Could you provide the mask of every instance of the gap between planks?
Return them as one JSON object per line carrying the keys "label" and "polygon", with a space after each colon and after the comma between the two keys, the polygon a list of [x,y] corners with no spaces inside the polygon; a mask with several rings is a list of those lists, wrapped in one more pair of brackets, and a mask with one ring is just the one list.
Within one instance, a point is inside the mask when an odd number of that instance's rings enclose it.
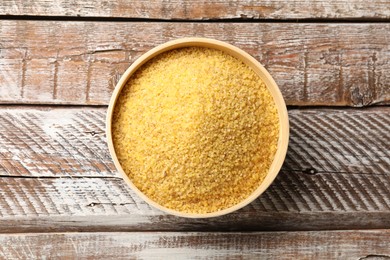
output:
{"label": "gap between planks", "polygon": [[222,24],[225,23],[245,23],[262,24],[271,23],[316,24],[341,24],[339,23],[347,24],[390,23],[390,18],[369,18],[365,17],[359,18],[297,18],[271,19],[267,18],[262,19],[242,18],[225,18],[197,19],[182,19],[174,18],[176,19],[140,18],[110,17],[97,17],[91,16],[83,17],[79,16],[75,17],[69,16],[59,16],[25,15],[21,16],[13,15],[0,15],[0,19],[5,20],[10,20],[21,21],[25,20],[38,21],[58,21],[69,22],[73,21],[86,22],[125,22],[130,23],[134,22],[155,23],[218,23]]}

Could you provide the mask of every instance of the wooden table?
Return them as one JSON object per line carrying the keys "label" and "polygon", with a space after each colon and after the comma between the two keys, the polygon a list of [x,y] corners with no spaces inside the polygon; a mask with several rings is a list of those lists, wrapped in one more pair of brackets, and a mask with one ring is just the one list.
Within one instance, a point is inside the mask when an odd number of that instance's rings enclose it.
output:
{"label": "wooden table", "polygon": [[[61,258],[173,258],[240,258],[305,259],[389,259],[390,253],[390,106],[390,0],[331,0],[253,1],[191,0],[75,1],[65,0],[45,1],[2,0],[0,7],[0,258],[8,259]],[[236,213],[213,219],[186,219],[167,215],[150,207],[133,193],[117,174],[107,149],[104,124],[108,100],[119,77],[134,60],[146,51],[163,42],[185,36],[201,36],[219,39],[240,47],[258,59],[271,73],[280,87],[289,108],[291,139],[286,161],[274,184],[256,201]]]}

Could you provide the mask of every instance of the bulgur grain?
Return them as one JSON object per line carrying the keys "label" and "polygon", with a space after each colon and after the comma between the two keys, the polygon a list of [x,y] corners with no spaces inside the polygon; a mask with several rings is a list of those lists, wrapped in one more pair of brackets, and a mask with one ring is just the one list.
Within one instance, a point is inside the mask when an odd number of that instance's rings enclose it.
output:
{"label": "bulgur grain", "polygon": [[274,101],[268,89],[255,72],[242,62],[220,50],[198,47],[188,47],[162,53],[145,64],[133,74],[119,96],[114,112],[112,128],[114,147],[119,161],[123,169],[137,188],[152,200],[165,207],[182,212],[193,213],[207,213],[229,208],[247,198],[261,183],[267,174],[276,152],[279,130],[279,118]]}

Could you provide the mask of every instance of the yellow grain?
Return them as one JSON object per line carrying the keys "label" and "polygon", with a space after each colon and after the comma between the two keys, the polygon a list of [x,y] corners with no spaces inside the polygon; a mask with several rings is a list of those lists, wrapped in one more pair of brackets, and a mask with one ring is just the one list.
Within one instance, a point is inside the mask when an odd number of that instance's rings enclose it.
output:
{"label": "yellow grain", "polygon": [[219,50],[197,47],[178,49],[160,54],[136,71],[123,89],[115,107],[112,127],[114,147],[122,168],[137,188],[152,200],[165,207],[182,212],[193,213],[208,213],[228,208],[237,204],[253,193],[266,176],[275,154],[279,135],[279,118],[273,98],[265,85],[253,70],[237,59]]}

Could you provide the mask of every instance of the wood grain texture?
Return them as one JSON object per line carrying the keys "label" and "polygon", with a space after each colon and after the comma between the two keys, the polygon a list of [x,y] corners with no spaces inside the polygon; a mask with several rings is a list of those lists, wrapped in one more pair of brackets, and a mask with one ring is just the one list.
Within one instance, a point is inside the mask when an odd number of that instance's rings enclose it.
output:
{"label": "wood grain texture", "polygon": [[54,177],[115,177],[115,169],[108,151],[105,139],[105,108],[87,109],[74,109],[70,108],[49,110],[11,108],[10,110],[0,109],[0,119],[2,130],[0,134],[0,173],[4,176],[25,176]]}
{"label": "wood grain texture", "polygon": [[59,0],[53,1],[38,0],[34,1],[12,0],[3,0],[0,6],[0,15],[13,15],[18,16],[22,15],[47,16],[102,17],[140,18],[147,19],[190,19],[194,20],[223,19],[305,19],[309,18],[336,19],[363,19],[381,18],[386,19],[390,18],[390,13],[389,8],[390,2],[387,0],[374,0],[369,2],[362,0],[355,0],[351,1],[345,0],[340,1],[334,0],[325,1],[295,0],[287,2],[281,0],[255,1],[246,0],[232,1],[214,0],[210,1],[180,0],[167,1],[159,0],[148,1],[144,0],[126,1],[122,0],[118,1],[94,1],[90,0],[84,1]]}
{"label": "wood grain texture", "polygon": [[153,209],[135,195],[117,175],[108,153],[104,138],[104,126],[105,108],[87,108],[13,107],[3,106],[0,112],[0,123],[4,130],[0,132],[0,228],[2,232],[82,231],[111,230],[125,231],[132,230],[306,230],[315,229],[390,228],[390,142],[388,134],[390,130],[390,107],[363,109],[295,109],[289,111],[291,130],[290,144],[285,163],[273,185],[257,200],[240,211],[223,217],[206,220],[196,219],[191,220],[170,216]]}
{"label": "wood grain texture", "polygon": [[165,23],[79,22],[47,21],[6,21],[2,20],[0,27],[0,103],[61,104],[88,104],[103,105],[107,104],[113,89],[120,76],[135,59],[148,50],[166,41],[188,36],[199,36],[219,39],[240,47],[252,55],[266,67],[276,80],[288,105],[363,106],[374,104],[390,104],[390,62],[390,47],[388,40],[390,33],[390,24],[303,24],[281,23]]}
{"label": "wood grain texture", "polygon": [[139,233],[55,233],[0,235],[0,258],[9,259],[40,259],[44,258],[53,259],[136,259],[228,259],[322,259],[390,259],[390,230],[359,230],[357,231],[290,232],[220,233],[179,233],[175,232],[165,233],[158,232],[154,233],[145,232]]}

